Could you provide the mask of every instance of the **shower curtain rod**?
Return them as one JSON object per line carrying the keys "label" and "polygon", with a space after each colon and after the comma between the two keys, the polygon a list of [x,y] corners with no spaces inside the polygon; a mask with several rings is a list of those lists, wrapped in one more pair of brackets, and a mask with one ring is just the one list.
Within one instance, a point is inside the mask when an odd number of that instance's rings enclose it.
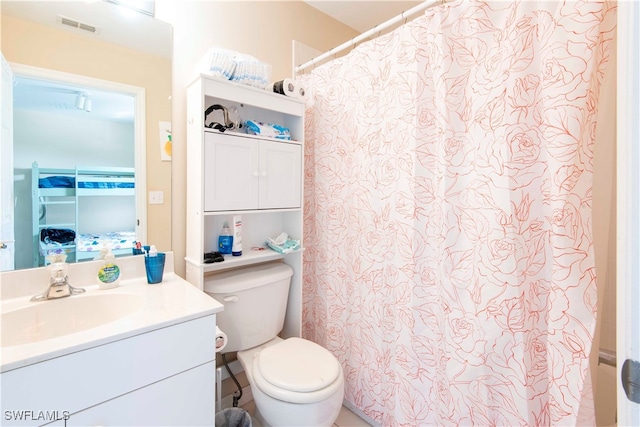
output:
{"label": "shower curtain rod", "polygon": [[335,54],[355,45],[359,42],[368,38],[377,33],[382,31],[391,26],[417,13],[427,9],[437,4],[445,4],[448,0],[429,0],[420,4],[381,24],[377,25],[373,28],[319,56],[299,66],[294,69],[296,75],[307,68],[328,58]]}

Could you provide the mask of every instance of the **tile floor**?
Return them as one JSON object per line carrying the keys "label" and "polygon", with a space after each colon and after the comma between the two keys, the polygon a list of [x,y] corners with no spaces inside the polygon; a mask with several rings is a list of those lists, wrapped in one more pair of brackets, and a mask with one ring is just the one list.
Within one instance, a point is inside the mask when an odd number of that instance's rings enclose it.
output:
{"label": "tile floor", "polygon": [[[343,406],[341,411],[337,419],[334,424],[334,427],[372,427],[368,423],[363,420],[347,408]],[[252,415],[255,408],[253,401],[250,401],[242,407],[250,413]],[[252,427],[264,427],[254,418],[252,421]]]}
{"label": "tile floor", "polygon": [[334,423],[334,427],[372,427],[362,419],[347,408],[343,406],[338,418]]}

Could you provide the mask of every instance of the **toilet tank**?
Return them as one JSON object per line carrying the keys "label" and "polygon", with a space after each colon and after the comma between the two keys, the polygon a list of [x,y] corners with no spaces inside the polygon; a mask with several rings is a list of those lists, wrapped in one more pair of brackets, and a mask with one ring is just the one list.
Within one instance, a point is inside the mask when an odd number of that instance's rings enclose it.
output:
{"label": "toilet tank", "polygon": [[270,263],[232,270],[205,277],[204,291],[225,306],[224,310],[217,314],[217,326],[227,335],[228,340],[224,353],[245,350],[265,343],[276,337],[283,327],[291,278],[293,271],[291,267],[282,263]]}

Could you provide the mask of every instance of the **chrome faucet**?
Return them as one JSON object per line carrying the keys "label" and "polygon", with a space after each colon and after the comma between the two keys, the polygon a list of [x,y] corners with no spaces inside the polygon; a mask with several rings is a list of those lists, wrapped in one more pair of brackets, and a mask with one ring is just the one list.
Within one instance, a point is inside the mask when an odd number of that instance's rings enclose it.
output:
{"label": "chrome faucet", "polygon": [[50,265],[51,275],[49,288],[44,292],[31,298],[31,301],[35,302],[66,297],[73,295],[84,293],[86,289],[73,287],[68,283],[67,268],[67,264],[64,262],[57,262]]}

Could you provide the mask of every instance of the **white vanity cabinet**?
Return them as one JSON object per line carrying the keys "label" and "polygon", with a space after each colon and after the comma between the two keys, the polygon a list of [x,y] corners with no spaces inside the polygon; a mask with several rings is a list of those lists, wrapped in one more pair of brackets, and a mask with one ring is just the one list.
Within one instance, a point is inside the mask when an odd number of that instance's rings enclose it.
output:
{"label": "white vanity cabinet", "polygon": [[[303,245],[303,221],[304,101],[271,92],[202,75],[187,88],[187,197],[186,280],[202,290],[206,276],[227,269],[278,260],[292,266],[293,272],[283,336],[301,336],[302,279],[302,251],[283,255],[268,248],[265,243],[269,237],[275,238],[283,232]],[[290,130],[291,140],[281,140],[264,136],[246,134],[243,129],[221,131],[204,126],[212,121],[223,122],[223,116],[219,107],[212,111],[205,122],[204,112],[216,103],[229,110],[236,109],[242,122],[249,120],[283,126]],[[204,253],[217,251],[218,236],[225,221],[231,225],[238,214],[242,220],[242,256],[225,255],[225,261],[211,264],[204,263]]]}
{"label": "white vanity cabinet", "polygon": [[215,381],[215,362],[211,362],[176,375],[71,415],[67,420],[60,419],[46,426],[72,427],[77,426],[195,426],[214,425],[214,411],[211,402],[216,400],[212,385]]}
{"label": "white vanity cabinet", "polygon": [[215,211],[286,208],[301,208],[302,145],[296,142],[271,141],[234,135],[228,135],[215,131],[205,132],[204,160],[205,164],[204,175],[204,211],[210,212]]}
{"label": "white vanity cabinet", "polygon": [[[51,425],[68,427],[77,426],[174,425],[188,426],[213,425],[215,413],[215,340],[212,333],[203,336],[203,331],[215,331],[216,315],[213,314],[93,347],[1,373],[3,418],[0,425],[21,426]],[[46,301],[50,305],[56,302]],[[63,419],[66,412],[68,419]]]}
{"label": "white vanity cabinet", "polygon": [[214,339],[203,340],[202,331],[215,330],[215,314],[162,329],[23,368],[4,374],[3,379],[11,382],[12,389],[26,392],[18,402],[8,407],[23,409],[38,408],[71,412],[68,420],[60,419],[51,424],[57,426],[105,426],[144,425],[189,426],[212,425],[215,414],[215,356]]}
{"label": "white vanity cabinet", "polygon": [[120,267],[125,276],[118,287],[102,291],[93,282],[101,261],[89,261],[69,265],[69,278],[75,286],[85,288],[85,293],[55,300],[32,302],[31,297],[42,292],[46,287],[49,272],[45,267],[0,273],[0,310],[2,317],[0,372],[0,426],[135,426],[148,425],[191,426],[214,425],[215,408],[216,354],[216,315],[224,309],[222,304],[195,289],[173,271],[173,252],[167,252],[162,283],[149,285],[146,278],[144,256],[119,257]]}

